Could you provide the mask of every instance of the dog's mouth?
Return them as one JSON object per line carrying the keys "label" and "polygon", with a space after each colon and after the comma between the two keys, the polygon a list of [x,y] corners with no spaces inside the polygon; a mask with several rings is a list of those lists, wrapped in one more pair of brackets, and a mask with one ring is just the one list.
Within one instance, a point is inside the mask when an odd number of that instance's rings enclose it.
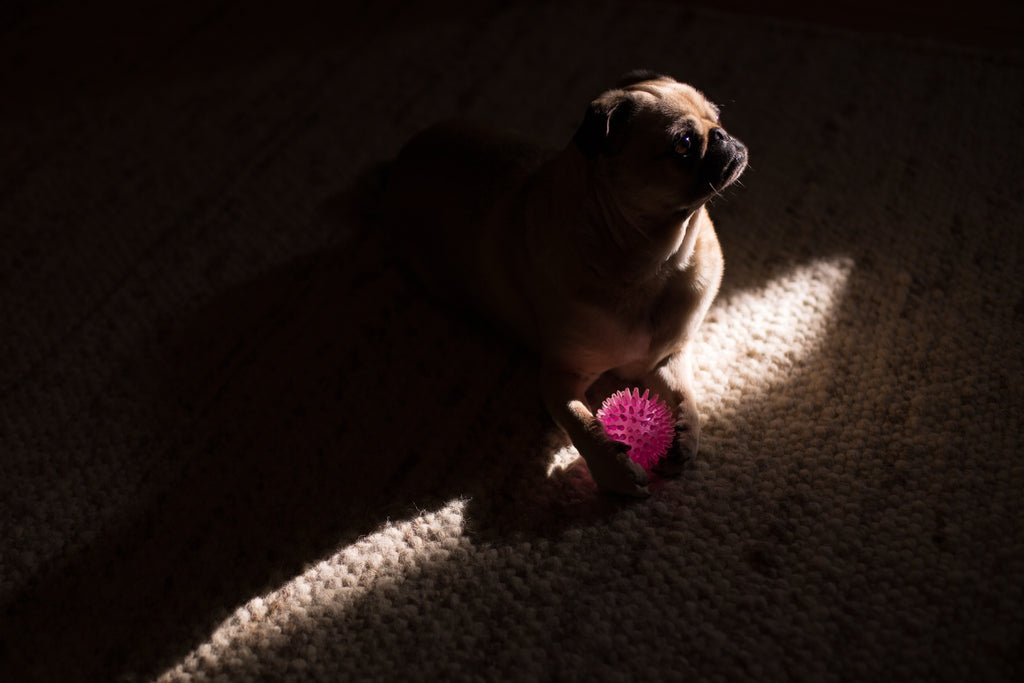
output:
{"label": "dog's mouth", "polygon": [[740,147],[731,160],[727,163],[723,173],[723,179],[726,186],[731,184],[736,181],[746,168],[747,160],[747,152],[745,147]]}
{"label": "dog's mouth", "polygon": [[704,173],[706,183],[710,192],[717,194],[735,182],[746,168],[748,155],[746,147],[737,141],[732,141],[717,150],[706,158],[705,162]]}

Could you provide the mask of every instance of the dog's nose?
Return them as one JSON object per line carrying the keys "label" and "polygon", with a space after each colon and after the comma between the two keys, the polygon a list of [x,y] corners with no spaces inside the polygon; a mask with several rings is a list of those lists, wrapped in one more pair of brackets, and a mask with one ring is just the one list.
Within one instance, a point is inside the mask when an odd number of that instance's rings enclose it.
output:
{"label": "dog's nose", "polygon": [[728,136],[724,129],[720,127],[713,127],[709,132],[709,141],[712,143],[721,143],[726,140]]}

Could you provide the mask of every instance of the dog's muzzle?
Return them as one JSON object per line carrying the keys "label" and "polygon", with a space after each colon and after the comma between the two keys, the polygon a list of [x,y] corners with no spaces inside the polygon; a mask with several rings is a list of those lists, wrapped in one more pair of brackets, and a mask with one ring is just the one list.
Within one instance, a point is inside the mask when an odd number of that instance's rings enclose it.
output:
{"label": "dog's muzzle", "polygon": [[701,170],[702,175],[713,191],[717,192],[722,190],[737,180],[746,167],[748,155],[746,146],[737,139],[730,136],[720,126],[709,130],[707,148]]}

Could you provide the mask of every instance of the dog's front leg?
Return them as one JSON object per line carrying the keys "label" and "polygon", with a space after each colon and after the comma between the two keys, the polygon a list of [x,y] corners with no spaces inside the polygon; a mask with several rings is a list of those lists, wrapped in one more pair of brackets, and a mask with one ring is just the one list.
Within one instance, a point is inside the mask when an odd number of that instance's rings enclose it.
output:
{"label": "dog's front leg", "polygon": [[645,387],[656,393],[675,411],[675,437],[673,445],[656,470],[663,474],[677,475],[681,472],[686,462],[695,457],[698,451],[700,438],[700,421],[693,384],[693,376],[688,345],[670,356],[645,378],[644,383]]}
{"label": "dog's front leg", "polygon": [[557,424],[566,432],[585,461],[595,483],[603,490],[613,493],[638,497],[649,495],[647,475],[643,468],[628,457],[628,445],[610,439],[588,404],[585,395],[587,390],[600,375],[583,375],[546,366],[542,374],[542,393],[547,410]]}

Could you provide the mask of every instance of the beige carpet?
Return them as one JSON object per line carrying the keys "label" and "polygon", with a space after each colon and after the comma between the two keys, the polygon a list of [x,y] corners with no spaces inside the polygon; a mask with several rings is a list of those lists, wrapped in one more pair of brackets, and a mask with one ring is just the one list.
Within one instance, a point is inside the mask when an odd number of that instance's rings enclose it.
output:
{"label": "beige carpet", "polygon": [[[159,62],[142,63],[133,81],[46,99],[0,121],[0,674],[4,680],[581,680],[1010,681],[1024,676],[1024,390],[1024,198],[1024,61],[1020,54],[860,37],[651,3],[494,3],[467,14],[428,15],[379,4],[312,41],[250,46],[245,59],[194,60],[187,40],[168,56],[191,66],[157,74]],[[337,197],[362,168],[390,156],[420,126],[455,113],[492,119],[559,146],[569,139],[590,97],[638,65],[691,81],[722,105],[725,125],[750,146],[752,165],[739,186],[712,207],[727,260],[726,283],[696,346],[704,430],[701,454],[682,478],[659,483],[649,500],[628,504],[601,497],[541,409],[532,359],[487,332],[432,305],[402,275],[379,232],[360,233],[337,211]],[[20,26],[6,40],[27,40],[33,26]]]}

